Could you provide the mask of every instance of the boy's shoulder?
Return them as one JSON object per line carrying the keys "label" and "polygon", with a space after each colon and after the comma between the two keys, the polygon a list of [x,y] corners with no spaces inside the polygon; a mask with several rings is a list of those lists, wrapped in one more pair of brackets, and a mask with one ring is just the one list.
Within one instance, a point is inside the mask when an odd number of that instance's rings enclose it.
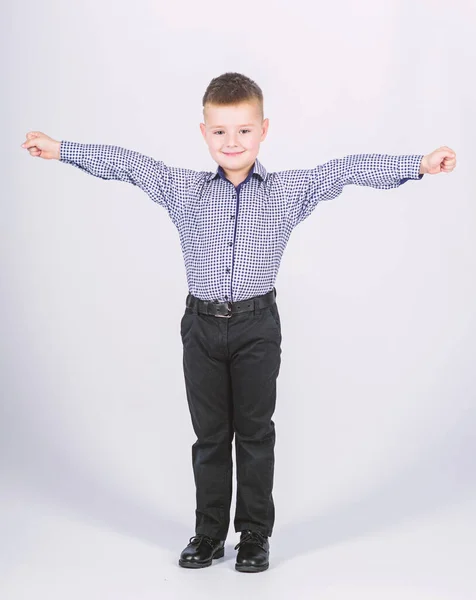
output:
{"label": "boy's shoulder", "polygon": [[[281,181],[283,184],[296,182],[298,180],[307,179],[312,170],[304,168],[298,169],[286,169],[278,171],[268,171],[260,160],[256,158],[251,171],[248,177],[255,177],[264,182],[272,183]],[[185,178],[191,183],[197,183],[210,182],[221,177],[225,179],[225,175],[221,166],[217,165],[213,171],[209,170],[194,170],[182,167],[169,165],[169,169],[171,169],[178,178]]]}

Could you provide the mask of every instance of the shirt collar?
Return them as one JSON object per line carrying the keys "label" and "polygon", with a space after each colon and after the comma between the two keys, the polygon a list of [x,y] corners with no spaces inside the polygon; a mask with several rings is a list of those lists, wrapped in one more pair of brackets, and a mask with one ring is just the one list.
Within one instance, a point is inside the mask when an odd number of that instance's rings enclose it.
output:
{"label": "shirt collar", "polygon": [[[259,161],[256,157],[251,173],[252,176],[257,176],[263,180],[266,178],[267,172],[263,165]],[[210,181],[221,175],[220,174],[220,170],[223,174],[223,172],[221,168],[219,164],[215,172],[211,172],[207,174],[207,181]]]}

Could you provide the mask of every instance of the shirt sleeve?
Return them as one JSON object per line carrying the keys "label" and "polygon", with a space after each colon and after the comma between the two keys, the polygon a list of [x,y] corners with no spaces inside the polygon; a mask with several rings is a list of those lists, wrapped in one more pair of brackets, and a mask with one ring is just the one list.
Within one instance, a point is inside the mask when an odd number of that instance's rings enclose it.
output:
{"label": "shirt sleeve", "polygon": [[277,173],[281,181],[287,200],[288,215],[294,227],[308,217],[320,201],[333,199],[341,194],[345,185],[352,184],[382,189],[389,189],[398,187],[410,179],[419,180],[424,176],[419,173],[421,161],[424,155],[405,155],[359,154],[331,160],[312,169],[282,171]]}
{"label": "shirt sleeve", "polygon": [[60,161],[70,164],[96,177],[107,180],[118,180],[130,183],[142,189],[153,201],[166,208],[172,221],[177,224],[182,212],[188,189],[192,180],[198,173],[192,170],[168,166],[163,162],[137,152],[113,145],[87,144],[62,140],[60,144]]}

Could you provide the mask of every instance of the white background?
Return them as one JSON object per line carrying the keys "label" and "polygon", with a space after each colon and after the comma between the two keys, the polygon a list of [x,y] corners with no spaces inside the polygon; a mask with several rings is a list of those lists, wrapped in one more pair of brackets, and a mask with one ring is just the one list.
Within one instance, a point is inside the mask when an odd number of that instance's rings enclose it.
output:
{"label": "white background", "polygon": [[[6,600],[106,599],[209,598],[211,593],[237,597],[253,593],[265,598],[474,599],[476,587],[470,556],[476,551],[475,406],[475,246],[476,188],[472,167],[475,133],[474,39],[475,5],[469,1],[364,0],[360,2],[173,2],[26,2],[9,6],[2,20],[3,121],[1,218],[0,595]],[[178,166],[207,171],[216,169],[199,130],[203,94],[211,79],[229,70],[245,73],[262,87],[271,128],[258,156],[268,171],[309,167],[352,153],[425,154],[445,144],[457,151],[458,165],[453,174],[428,175],[390,191],[348,186],[340,197],[321,204],[292,234],[276,281],[283,339],[276,413],[275,530],[271,539],[271,568],[258,576],[234,571],[236,534],[231,525],[224,559],[196,572],[177,567],[178,555],[194,531],[195,492],[191,462],[192,428],[185,395],[179,325],[188,289],[178,235],[165,210],[132,185],[95,178],[69,165],[32,157],[20,146],[29,130],[41,130],[55,139],[120,145]]]}

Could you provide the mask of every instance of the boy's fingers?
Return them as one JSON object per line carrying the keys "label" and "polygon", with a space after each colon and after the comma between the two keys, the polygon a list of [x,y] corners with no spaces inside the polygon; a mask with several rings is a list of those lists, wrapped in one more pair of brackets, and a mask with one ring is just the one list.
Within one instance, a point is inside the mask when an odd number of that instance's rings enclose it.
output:
{"label": "boy's fingers", "polygon": [[21,146],[24,148],[30,148],[33,143],[34,145],[36,138],[40,137],[40,132],[33,131],[26,133],[26,137],[27,139]]}
{"label": "boy's fingers", "polygon": [[455,152],[450,148],[447,146],[441,146],[437,151],[444,153],[448,156],[454,157],[455,156]]}
{"label": "boy's fingers", "polygon": [[29,149],[30,148],[35,147],[38,142],[37,138],[34,138],[27,141],[22,144],[22,147]]}
{"label": "boy's fingers", "polygon": [[450,147],[446,146],[442,146],[441,149],[453,154],[454,152]]}

